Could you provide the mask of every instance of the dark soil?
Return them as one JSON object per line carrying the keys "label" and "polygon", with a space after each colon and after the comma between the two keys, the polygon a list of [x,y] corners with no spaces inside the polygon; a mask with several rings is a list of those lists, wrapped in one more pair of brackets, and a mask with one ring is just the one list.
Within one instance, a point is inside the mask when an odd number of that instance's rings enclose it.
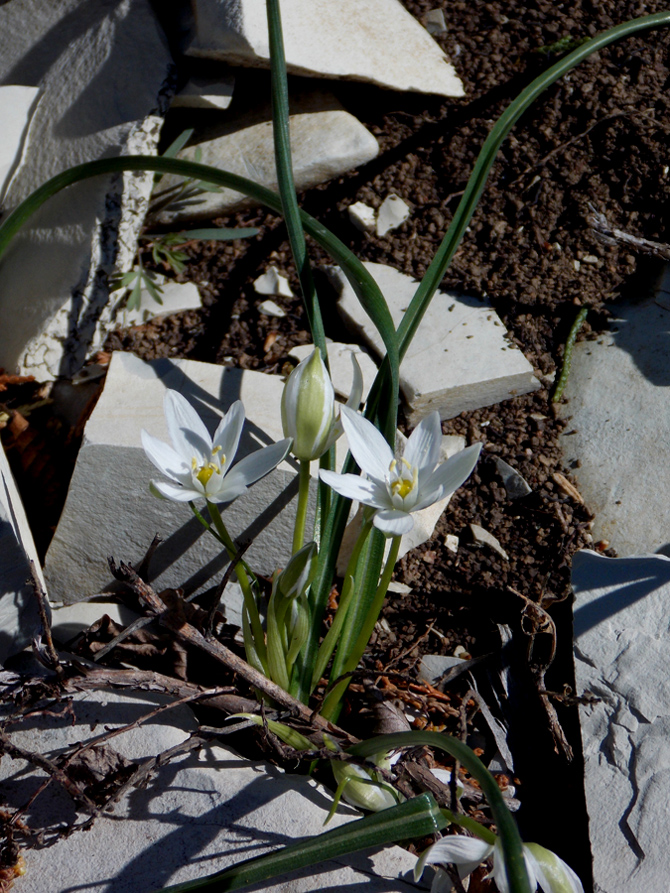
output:
{"label": "dark soil", "polygon": [[[570,327],[580,306],[591,308],[583,336],[606,324],[608,305],[625,289],[629,296],[645,289],[654,269],[623,244],[604,244],[588,223],[594,208],[613,226],[646,239],[668,242],[670,179],[666,162],[670,118],[668,33],[661,28],[603,50],[549,89],[521,121],[503,146],[478,209],[443,285],[491,302],[545,385],[539,392],[446,421],[442,429],[485,444],[476,475],[455,495],[432,540],[403,561],[396,578],[412,586],[411,595],[390,597],[384,613],[392,631],[371,643],[364,680],[353,686],[352,712],[370,703],[370,688],[409,700],[406,690],[421,653],[451,653],[459,643],[475,656],[500,652],[500,626],[511,628],[512,640],[503,663],[512,664],[514,686],[505,710],[515,754],[522,835],[562,852],[588,884],[590,871],[575,711],[561,706],[567,686],[572,686],[570,563],[573,551],[590,543],[588,509],[564,490],[556,473],[568,476],[556,439],[563,423],[551,409],[551,386]],[[448,100],[387,92],[358,84],[328,85],[378,138],[382,153],[369,165],[301,196],[301,205],[330,228],[363,259],[385,263],[421,278],[449,223],[483,140],[497,117],[526,84],[558,58],[549,51],[558,39],[588,37],[633,17],[662,10],[665,2],[512,1],[454,0],[445,6],[449,34],[439,38],[465,85],[466,99]],[[194,245],[185,277],[204,283],[205,309],[113,334],[106,348],[133,351],[144,357],[178,356],[280,373],[292,346],[310,340],[300,303],[277,299],[289,312],[283,320],[260,315],[251,282],[272,262],[289,274],[296,295],[299,289],[282,221],[262,210],[248,210],[216,224],[260,227],[259,237],[244,241]],[[532,670],[545,661],[547,635],[539,635],[530,662],[527,601],[546,607],[557,626],[558,654],[546,676],[546,687],[562,696],[551,700],[577,756],[571,765],[557,752]],[[400,229],[382,238],[357,232],[349,222],[345,208],[359,199],[375,207],[392,191],[412,205],[412,216]],[[502,457],[525,477],[533,492],[522,500],[509,500],[491,457]],[[458,732],[466,682],[448,688],[452,708],[427,714],[432,723]],[[509,560],[472,541],[468,524],[477,522],[497,537]],[[437,0],[403,0],[419,19]],[[266,74],[250,73],[245,89],[270,89]],[[499,661],[497,655],[477,677],[479,686],[489,685]],[[341,339],[343,327],[326,308],[328,335]],[[461,537],[456,556],[445,547],[446,532]],[[328,260],[317,246],[311,246],[315,265]],[[399,696],[391,670],[405,675]],[[241,77],[235,101],[244,102],[245,79]]]}

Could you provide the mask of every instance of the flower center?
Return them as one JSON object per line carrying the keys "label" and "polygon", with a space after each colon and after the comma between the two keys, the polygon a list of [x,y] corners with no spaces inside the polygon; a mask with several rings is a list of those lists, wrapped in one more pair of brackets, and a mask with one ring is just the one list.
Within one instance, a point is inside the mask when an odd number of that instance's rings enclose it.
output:
{"label": "flower center", "polygon": [[394,459],[389,466],[390,478],[389,482],[392,495],[397,496],[404,500],[410,494],[414,491],[418,483],[418,469],[410,465],[404,457],[399,460]]}
{"label": "flower center", "polygon": [[194,476],[201,485],[206,489],[210,480],[215,473],[221,475],[226,461],[226,456],[223,454],[217,456],[222,447],[218,446],[212,450],[211,459],[216,459],[219,461],[212,461],[205,463],[199,465],[196,457],[192,458],[192,469]]}

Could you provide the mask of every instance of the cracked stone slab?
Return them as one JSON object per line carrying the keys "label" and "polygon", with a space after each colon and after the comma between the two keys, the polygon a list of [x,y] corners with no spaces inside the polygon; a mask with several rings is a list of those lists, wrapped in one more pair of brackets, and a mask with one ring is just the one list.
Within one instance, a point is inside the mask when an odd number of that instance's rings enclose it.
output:
{"label": "cracked stone slab", "polygon": [[[46,557],[45,574],[53,599],[69,604],[114,586],[107,563],[108,556],[134,563],[140,560],[157,532],[165,538],[152,559],[153,582],[160,588],[186,585],[196,589],[222,574],[227,562],[216,539],[207,534],[186,505],[155,498],[148,493],[149,481],[161,477],[141,448],[140,433],[142,429],[169,443],[162,401],[167,388],[178,390],[191,402],[213,431],[220,414],[239,398],[244,404],[247,418],[236,461],[260,446],[284,439],[280,410],[283,381],[277,376],[185,360],[161,360],[145,362],[128,353],[116,352],[112,358],[103,393],[87,424],[62,516]],[[297,472],[290,458],[223,510],[223,518],[233,538],[254,541],[244,557],[257,572],[268,576],[290,556],[293,521],[297,496]]]}
{"label": "cracked stone slab", "polygon": [[660,555],[612,559],[586,549],[574,555],[572,581],[575,596],[574,616],[576,692],[600,699],[580,708],[585,770],[585,789],[589,817],[596,893],[643,893],[666,889],[669,865],[667,823],[667,805],[670,800],[670,687],[667,680],[670,655],[670,559]]}
{"label": "cracked stone slab", "polygon": [[0,135],[0,199],[4,193],[19,157],[25,131],[39,90],[35,87],[11,85],[0,86],[0,115],[3,125]]}
{"label": "cracked stone slab", "polygon": [[[408,424],[413,426],[435,409],[442,419],[452,418],[464,411],[484,407],[540,388],[540,382],[535,378],[532,367],[521,352],[506,339],[504,326],[492,308],[475,299],[439,290],[431,302],[400,367],[400,388],[408,408]],[[339,297],[338,309],[346,324],[380,356],[385,353],[381,339],[340,268],[331,268],[330,275]],[[377,282],[388,304],[396,329],[419,284],[412,278],[389,266],[365,262],[366,267]]]}
{"label": "cracked stone slab", "polygon": [[[321,831],[333,797],[322,787],[304,776],[293,776],[265,763],[248,761],[228,747],[212,744],[198,753],[182,757],[161,767],[147,787],[135,788],[110,813],[98,818],[91,829],[57,840],[56,828],[76,819],[71,800],[55,782],[33,803],[26,818],[30,827],[44,830],[46,840],[54,845],[25,852],[26,874],[18,882],[24,893],[68,893],[74,889],[113,893],[161,890],[168,885],[201,877]],[[168,701],[160,695],[89,692],[74,698],[71,711],[64,710],[59,718],[32,717],[11,728],[15,742],[29,751],[39,750],[54,757],[70,744],[90,741],[106,729],[130,723]],[[409,893],[417,888],[410,880],[416,858],[396,846],[321,863],[309,870],[262,884],[266,893],[309,893],[363,888],[370,893]],[[119,754],[126,760],[143,760],[182,742],[198,727],[189,709],[182,707],[164,713],[108,741],[107,755]],[[0,765],[0,791],[9,807],[21,807],[46,776],[31,769],[22,761],[5,758]],[[337,827],[359,817],[351,808],[340,807],[328,827]]]}
{"label": "cracked stone slab", "polygon": [[40,564],[22,503],[3,448],[0,443],[0,664],[29,644],[41,627],[35,596],[27,581],[30,576],[30,561],[34,563],[39,582],[44,586]]}
{"label": "cracked stone slab", "polygon": [[[391,89],[459,97],[464,95],[463,87],[446,55],[422,25],[396,0],[340,0],[335,4],[327,0],[284,0],[281,8],[287,68],[291,73],[311,76],[365,81]],[[256,0],[194,0],[195,31],[187,53],[194,56],[217,59],[235,65],[269,67],[269,40],[265,7]]]}
{"label": "cracked stone slab", "polygon": [[[4,197],[4,210],[11,210],[46,180],[75,164],[122,154],[154,154],[171,91],[172,62],[164,35],[156,21],[149,0],[119,0],[88,3],[83,0],[13,0],[0,6],[0,85],[19,84],[38,89],[18,161]],[[108,297],[106,274],[114,268],[122,272],[130,267],[154,176],[134,174],[121,177],[93,177],[50,199],[23,228],[3,258],[0,279],[0,366],[45,378],[71,375],[80,367],[100,325],[104,327],[104,310]],[[16,303],[16,293],[22,294],[21,306]]]}
{"label": "cracked stone slab", "polygon": [[670,311],[660,307],[653,297],[642,302],[615,304],[610,329],[593,341],[584,341],[575,345],[570,374],[565,392],[567,403],[561,406],[561,413],[568,423],[560,438],[567,466],[572,466],[579,490],[589,508],[595,515],[593,533],[595,540],[604,539],[622,556],[661,551],[670,543],[670,502],[668,498],[668,461],[659,444],[670,443],[670,416],[667,411],[670,388],[670,368],[668,364]]}
{"label": "cracked stone slab", "polygon": [[[374,136],[329,93],[321,92],[294,93],[291,99],[290,130],[292,159],[296,188],[301,191],[327,181],[372,160],[380,150]],[[244,114],[224,117],[217,124],[197,131],[186,148],[179,152],[178,158],[191,161],[198,161],[247,178],[273,190],[278,189],[272,131],[272,114],[269,104],[261,104]],[[255,204],[251,199],[231,189],[223,188],[219,191],[180,196],[175,202],[150,213],[151,224],[167,225],[220,216],[238,208]],[[164,176],[152,198],[153,205],[160,205],[184,181],[178,177]]]}

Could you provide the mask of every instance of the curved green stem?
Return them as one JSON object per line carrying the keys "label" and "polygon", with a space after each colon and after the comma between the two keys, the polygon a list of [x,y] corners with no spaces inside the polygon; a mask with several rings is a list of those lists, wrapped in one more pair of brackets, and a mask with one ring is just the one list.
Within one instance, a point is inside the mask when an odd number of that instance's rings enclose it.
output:
{"label": "curved green stem", "polygon": [[[256,653],[266,675],[268,674],[267,651],[264,633],[261,622],[253,586],[243,562],[239,561],[235,566],[235,570],[243,595],[245,607],[249,618]],[[238,551],[224,524],[220,511],[216,505],[208,501],[207,505],[209,513],[219,537],[231,560],[235,559]]]}
{"label": "curved green stem", "polygon": [[499,835],[510,884],[510,893],[531,893],[522,850],[522,842],[515,822],[505,803],[500,789],[495,779],[469,747],[456,739],[438,732],[411,731],[379,736],[367,740],[347,749],[352,755],[367,758],[379,753],[405,747],[413,747],[425,745],[443,750],[459,761],[478,782],[489,804]]}
{"label": "curved green stem", "polygon": [[298,500],[294,530],[292,549],[292,555],[297,552],[304,546],[306,523],[309,503],[310,487],[310,470],[311,462],[308,460],[300,460],[299,469],[299,485]]}

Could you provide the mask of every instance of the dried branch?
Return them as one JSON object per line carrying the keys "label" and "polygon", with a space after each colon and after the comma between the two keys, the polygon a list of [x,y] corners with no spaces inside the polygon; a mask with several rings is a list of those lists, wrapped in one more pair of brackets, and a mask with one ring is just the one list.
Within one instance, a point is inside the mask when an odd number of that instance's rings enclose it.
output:
{"label": "dried branch", "polygon": [[612,226],[604,214],[590,204],[591,213],[587,218],[587,222],[601,240],[609,244],[627,244],[634,250],[660,257],[666,260],[670,260],[670,245],[642,238]]}
{"label": "dried branch", "polygon": [[313,712],[304,704],[293,697],[217,640],[207,638],[185,619],[182,612],[168,609],[163,601],[153,588],[140,579],[138,575],[131,566],[122,562],[118,566],[114,560],[110,559],[110,568],[114,577],[128,585],[133,592],[158,618],[161,625],[171,630],[178,640],[185,644],[198,648],[226,666],[288,711],[294,716],[315,727],[339,735],[352,742],[357,740],[344,731]]}

